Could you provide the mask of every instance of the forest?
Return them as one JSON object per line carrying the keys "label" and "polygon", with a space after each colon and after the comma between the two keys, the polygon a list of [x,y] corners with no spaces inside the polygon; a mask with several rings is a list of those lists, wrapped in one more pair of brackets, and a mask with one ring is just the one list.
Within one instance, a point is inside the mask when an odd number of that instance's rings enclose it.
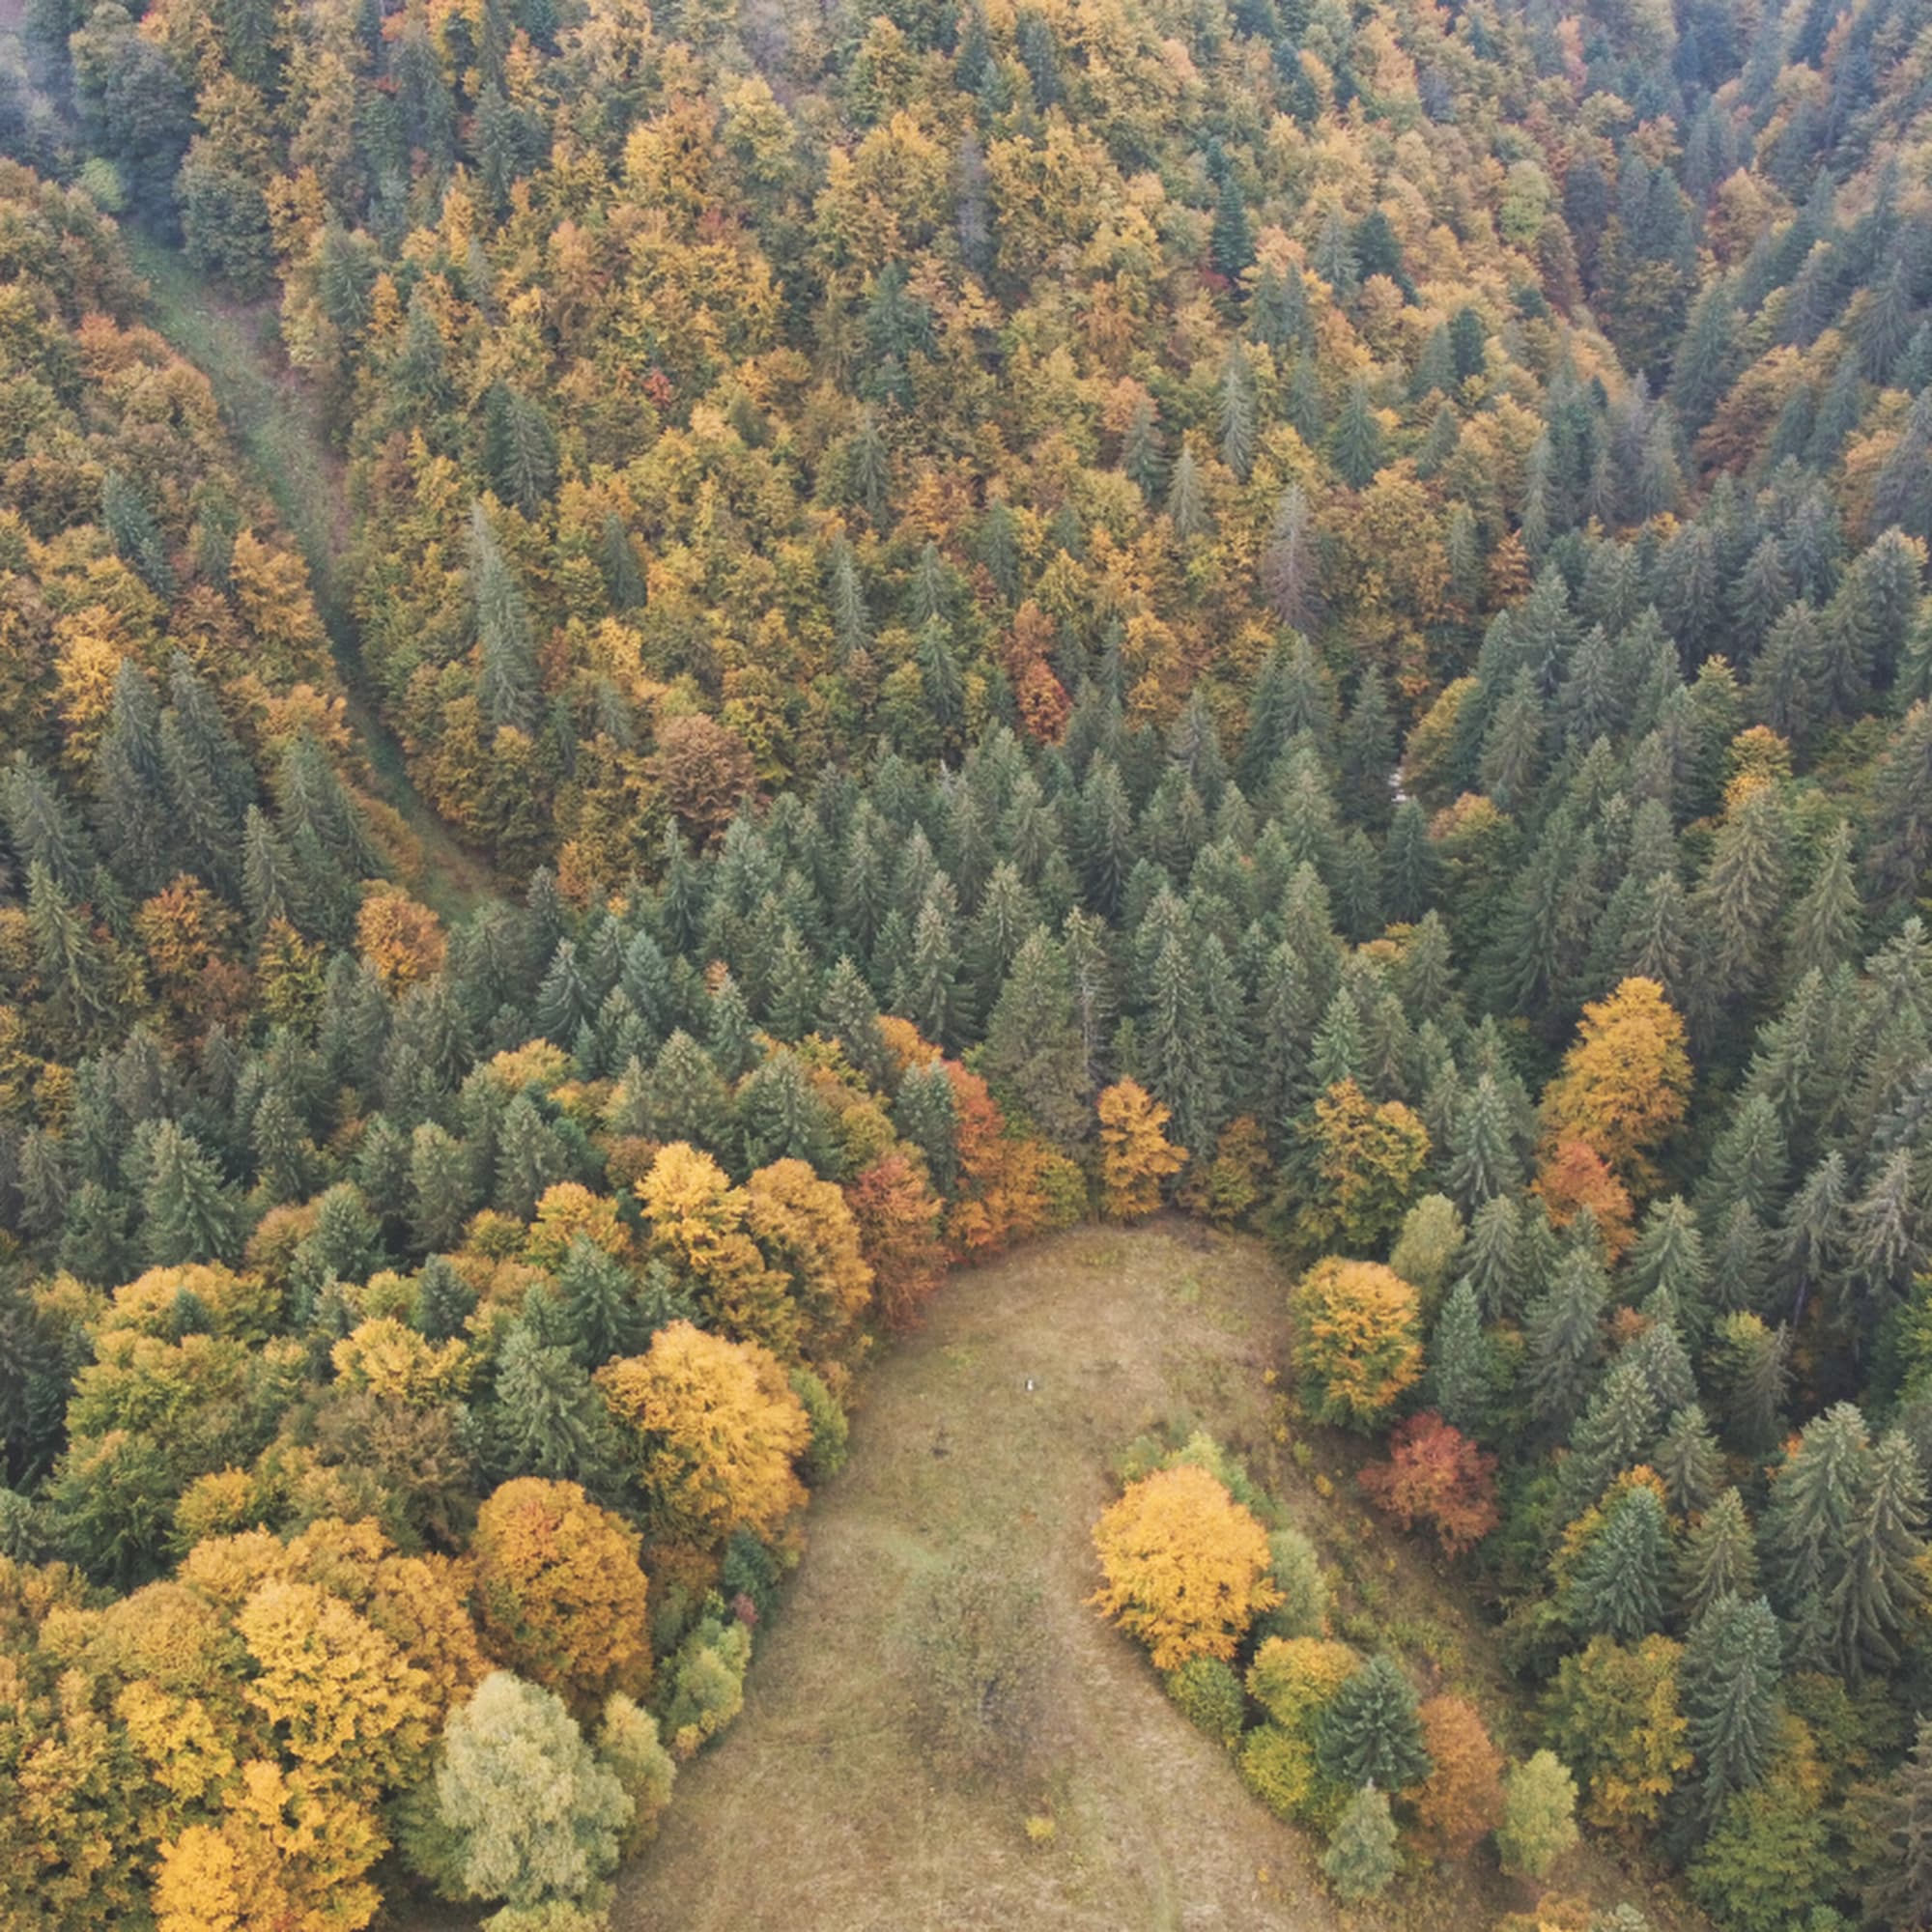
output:
{"label": "forest", "polygon": [[[1644,1911],[1565,1882],[1577,1840],[1725,1932],[1932,1925],[1932,51],[1924,0],[33,0],[0,43],[0,1922],[37,1932],[355,1932],[448,1900],[500,1932],[596,1932],[620,1865],[676,1818],[676,1774],[730,1722],[878,1358],[962,1269],[1055,1229],[1170,1213],[1271,1243],[1294,1345],[1277,1364],[1290,1420],[1486,1619],[1505,1682],[1445,1689],[1332,1617],[1321,1563],[1221,1442],[1136,1443],[1094,1535],[1094,1598],[1345,1901],[1416,1913],[1450,1863],[1507,1875],[1512,1932],[1642,1932]],[[311,566],[206,375],[162,333],[133,244],[185,260],[213,302],[259,320],[331,439],[345,623],[325,623]],[[372,762],[364,707],[484,886],[455,894]]]}

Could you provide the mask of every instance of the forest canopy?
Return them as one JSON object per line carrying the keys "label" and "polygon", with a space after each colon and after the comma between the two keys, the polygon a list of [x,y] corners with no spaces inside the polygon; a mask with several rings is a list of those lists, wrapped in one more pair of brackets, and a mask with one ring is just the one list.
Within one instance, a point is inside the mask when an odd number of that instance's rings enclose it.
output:
{"label": "forest canopy", "polygon": [[[868,1358],[962,1265],[1092,1212],[1130,1223],[1167,1205],[1278,1245],[1295,1427],[1347,1435],[1370,1503],[1477,1593],[1510,1677],[1501,1723],[1330,1625],[1320,1573],[1214,1458],[1142,1468],[1103,1521],[1099,1599],[1272,1806],[1329,1834],[1323,1871],[1348,1900],[1480,1844],[1538,1881],[1588,1832],[1668,1863],[1690,1899],[1736,1932],[1923,1924],[1932,1914],[1932,1595],[1925,1532],[1932,1452],[1932,217],[1922,0],[1653,6],[1116,0],[733,8],[692,1],[36,0],[1,55],[0,609],[0,1917],[31,1926],[356,1928],[413,1889],[497,1907],[501,1932],[592,1924],[688,1760],[728,1722]],[[122,222],[270,326],[341,459],[339,624],[200,372],[156,332]],[[458,903],[382,783],[364,717],[393,736],[413,792],[490,876]],[[545,1815],[505,1818],[505,1764],[556,1791]]]}

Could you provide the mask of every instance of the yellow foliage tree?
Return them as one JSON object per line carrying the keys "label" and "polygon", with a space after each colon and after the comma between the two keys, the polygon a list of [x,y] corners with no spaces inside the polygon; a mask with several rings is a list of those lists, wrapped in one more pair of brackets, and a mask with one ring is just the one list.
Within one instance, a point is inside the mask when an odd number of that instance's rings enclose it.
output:
{"label": "yellow foliage tree", "polygon": [[771,1265],[789,1276],[792,1297],[805,1325],[804,1343],[808,1353],[822,1360],[838,1350],[869,1305],[873,1275],[862,1253],[858,1225],[839,1187],[820,1179],[807,1162],[788,1157],[753,1172],[745,1187],[747,1228]]}
{"label": "yellow foliage tree", "polygon": [[384,883],[372,890],[359,908],[356,921],[356,949],[389,992],[396,993],[440,971],[446,952],[446,938],[438,916],[398,887]]}
{"label": "yellow foliage tree", "polygon": [[650,1251],[691,1281],[703,1306],[724,1334],[759,1344],[787,1361],[798,1359],[801,1321],[785,1276],[770,1266],[744,1226],[748,1203],[744,1190],[731,1186],[721,1166],[709,1155],[680,1141],[662,1149],[638,1192],[650,1231]]}
{"label": "yellow foliage tree", "polygon": [[1186,1153],[1167,1141],[1164,1130],[1171,1112],[1132,1080],[1122,1080],[1101,1092],[1096,1105],[1100,1125],[1103,1210],[1111,1220],[1132,1221],[1144,1218],[1159,1207],[1163,1182],[1185,1165]]}
{"label": "yellow foliage tree", "polygon": [[388,1845],[374,1812],[312,1773],[286,1774],[272,1763],[256,1759],[243,1766],[240,1784],[228,1794],[219,1826],[193,1825],[163,1846],[153,1897],[157,1932],[358,1932],[374,1918],[383,1899],[366,1876]]}
{"label": "yellow foliage tree", "polygon": [[631,1448],[637,1476],[655,1531],[666,1539],[706,1548],[718,1547],[738,1527],[768,1536],[807,1498],[792,1464],[810,1442],[810,1421],[776,1356],[754,1343],[738,1343],[676,1321],[658,1331],[646,1354],[607,1364],[594,1378]]}
{"label": "yellow foliage tree", "polygon": [[646,1623],[647,1589],[638,1535],[615,1515],[590,1501],[577,1484],[525,1478],[504,1484],[482,1505],[472,1547],[478,1612],[486,1644],[496,1660],[556,1693],[585,1716],[612,1692],[641,1694],[652,1668]]}
{"label": "yellow foliage tree", "polygon": [[1374,1428],[1422,1372],[1423,1360],[1415,1289],[1380,1264],[1328,1257],[1305,1270],[1293,1293],[1290,1304],[1294,1332],[1294,1363],[1305,1404],[1318,1421],[1360,1429]]}
{"label": "yellow foliage tree", "polygon": [[1640,1195],[1655,1185],[1656,1175],[1648,1154],[1674,1130],[1684,1116],[1691,1076],[1682,1019],[1668,1004],[1659,981],[1641,978],[1624,980],[1606,1000],[1585,1005],[1578,1037],[1542,1098],[1546,1130],[1553,1143],[1578,1139],[1593,1147],[1633,1193]]}
{"label": "yellow foliage tree", "polygon": [[274,1580],[256,1590],[242,1606],[236,1624],[257,1669],[245,1688],[248,1699],[275,1728],[297,1763],[353,1792],[370,1796],[404,1783],[420,1769],[432,1742],[436,1713],[426,1673],[410,1662],[396,1643],[344,1602],[308,1582]]}
{"label": "yellow foliage tree", "polygon": [[1252,1621],[1281,1600],[1268,1578],[1269,1549],[1264,1527],[1208,1471],[1191,1463],[1157,1472],[1133,1485],[1100,1518],[1094,1534],[1106,1583],[1091,1600],[1106,1616],[1147,1645],[1155,1668],[1169,1672],[1196,1656],[1231,1660]]}

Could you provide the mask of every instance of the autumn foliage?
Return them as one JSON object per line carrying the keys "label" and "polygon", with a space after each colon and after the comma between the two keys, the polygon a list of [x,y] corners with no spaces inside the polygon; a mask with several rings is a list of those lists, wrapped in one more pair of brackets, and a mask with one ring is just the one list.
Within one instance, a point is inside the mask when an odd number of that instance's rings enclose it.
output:
{"label": "autumn foliage", "polygon": [[1253,1619],[1280,1600],[1267,1578],[1268,1549],[1264,1528],[1205,1468],[1186,1463],[1135,1482],[1101,1517],[1094,1536],[1106,1582],[1092,1600],[1101,1612],[1146,1645],[1156,1669],[1169,1672],[1196,1656],[1231,1660]]}
{"label": "autumn foliage", "polygon": [[1330,1257],[1306,1269],[1291,1294],[1295,1370],[1306,1404],[1318,1420],[1361,1429],[1377,1424],[1422,1373],[1422,1360],[1416,1292],[1383,1264]]}
{"label": "autumn foliage", "polygon": [[1546,1132],[1557,1147],[1572,1139],[1589,1144],[1628,1187],[1641,1195],[1655,1183],[1650,1154],[1683,1120],[1691,1079],[1684,1025],[1655,980],[1625,979],[1607,999],[1585,1005],[1577,1039],[1542,1098]]}
{"label": "autumn foliage", "polygon": [[1422,1701],[1417,1711],[1432,1767],[1430,1776],[1413,1795],[1417,1826],[1426,1839],[1443,1856],[1463,1858],[1496,1826],[1502,1816],[1501,1756],[1475,1707],[1462,1697],[1444,1693]]}
{"label": "autumn foliage", "polygon": [[472,1549],[482,1638],[495,1659],[587,1714],[613,1690],[639,1695],[650,1677],[646,1587],[637,1534],[619,1518],[588,1500],[580,1485],[526,1478],[503,1484],[482,1505]]}
{"label": "autumn foliage", "polygon": [[1108,1218],[1124,1222],[1143,1219],[1159,1208],[1163,1183],[1185,1165],[1186,1153],[1168,1141],[1165,1132],[1171,1110],[1151,1098],[1139,1084],[1124,1079],[1102,1092],[1096,1104],[1100,1122],[1102,1208]]}
{"label": "autumn foliage", "polygon": [[1372,1501],[1406,1531],[1424,1522],[1434,1529],[1446,1556],[1454,1557],[1476,1546],[1499,1521],[1494,1484],[1495,1459],[1430,1410],[1404,1419],[1391,1434],[1389,1458],[1365,1467],[1357,1480]]}

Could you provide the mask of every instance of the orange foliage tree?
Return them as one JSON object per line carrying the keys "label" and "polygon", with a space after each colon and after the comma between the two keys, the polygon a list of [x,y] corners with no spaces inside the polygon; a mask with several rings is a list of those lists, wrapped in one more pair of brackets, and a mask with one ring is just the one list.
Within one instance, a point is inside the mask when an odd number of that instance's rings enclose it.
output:
{"label": "orange foliage tree", "polygon": [[586,1716],[611,1691],[639,1694],[652,1669],[646,1623],[647,1590],[638,1535],[619,1518],[589,1500],[577,1483],[522,1478],[501,1485],[481,1506],[473,1546],[478,1614],[486,1646],[496,1660],[556,1693]]}
{"label": "orange foliage tree", "polygon": [[948,1256],[938,1234],[945,1208],[913,1159],[896,1147],[860,1173],[846,1187],[846,1197],[858,1228],[861,1249],[873,1273],[875,1307],[888,1327],[909,1327],[943,1277]]}
{"label": "orange foliage tree", "polygon": [[1584,1208],[1591,1209],[1611,1261],[1618,1259],[1634,1239],[1634,1208],[1630,1193],[1596,1149],[1587,1141],[1570,1138],[1546,1146],[1533,1190],[1543,1201],[1554,1227],[1566,1228]]}
{"label": "orange foliage tree", "polygon": [[1195,1657],[1232,1659],[1254,1617],[1273,1607],[1281,1599],[1268,1579],[1269,1551],[1264,1528],[1209,1472],[1196,1464],[1181,1464],[1135,1482],[1100,1518],[1094,1536],[1106,1581],[1091,1601],[1109,1618],[1147,1645],[1156,1669],[1171,1671]]}
{"label": "orange foliage tree", "polygon": [[1109,1219],[1128,1222],[1145,1218],[1159,1207],[1163,1182],[1185,1166],[1186,1153],[1169,1142],[1164,1131],[1171,1111],[1129,1078],[1104,1089],[1096,1100],[1100,1124],[1102,1207]]}
{"label": "orange foliage tree", "polygon": [[1050,1206],[1043,1185],[1043,1149],[1037,1141],[1009,1133],[1007,1120],[981,1078],[950,1059],[943,1065],[953,1092],[958,1176],[956,1197],[947,1217],[947,1234],[954,1254],[963,1259],[981,1259],[1037,1232],[1046,1224]]}
{"label": "orange foliage tree", "polygon": [[1502,1817],[1501,1756],[1475,1708],[1461,1697],[1444,1694],[1424,1701],[1417,1711],[1432,1766],[1431,1775],[1413,1795],[1416,1825],[1426,1841],[1442,1856],[1463,1858],[1495,1827]]}
{"label": "orange foliage tree", "polygon": [[1365,1467],[1357,1481],[1373,1502],[1407,1531],[1421,1520],[1433,1526],[1446,1555],[1453,1557],[1480,1543],[1499,1521],[1494,1484],[1496,1460],[1431,1410],[1403,1420],[1392,1434],[1388,1460]]}
{"label": "orange foliage tree", "polygon": [[1304,1403],[1317,1420],[1360,1429],[1373,1428],[1421,1374],[1423,1362],[1416,1293],[1412,1287],[1380,1264],[1328,1257],[1306,1269],[1292,1293],[1291,1307],[1294,1335],[1294,1362]]}

